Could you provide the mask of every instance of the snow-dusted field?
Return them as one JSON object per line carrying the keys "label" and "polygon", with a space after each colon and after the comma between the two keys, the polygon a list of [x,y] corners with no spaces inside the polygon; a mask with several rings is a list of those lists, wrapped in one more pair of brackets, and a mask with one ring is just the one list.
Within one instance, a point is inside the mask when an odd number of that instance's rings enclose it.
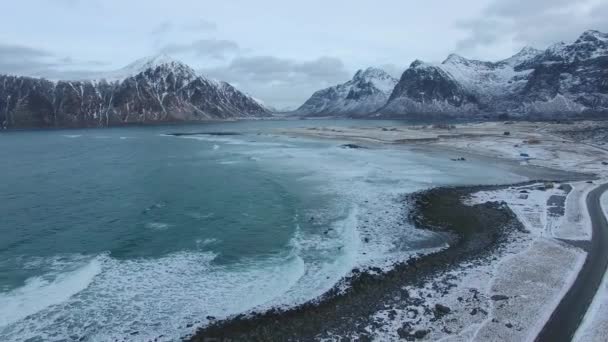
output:
{"label": "snow-dusted field", "polygon": [[525,122],[506,123],[496,122],[483,122],[449,126],[445,125],[404,125],[380,127],[335,127],[301,128],[282,130],[283,134],[326,138],[392,144],[421,144],[448,149],[455,152],[470,153],[511,160],[524,165],[547,167],[566,171],[591,173],[608,176],[608,166],[601,163],[608,162],[608,149],[602,148],[602,141],[598,141],[593,144],[586,142],[576,142],[562,135],[562,131],[578,129],[592,129],[596,127],[604,127],[604,123],[582,122],[570,125],[560,124]]}
{"label": "snow-dusted field", "polygon": [[[548,202],[551,196],[566,196],[566,192],[555,187],[541,191],[543,183],[528,186],[516,187],[494,191],[475,192],[467,202],[473,204],[491,201],[504,201],[518,217],[529,232],[515,232],[493,257],[474,263],[464,264],[446,273],[421,287],[408,287],[409,296],[421,299],[422,305],[387,309],[377,313],[376,317],[387,324],[374,334],[378,341],[399,339],[399,328],[408,323],[416,331],[429,331],[423,340],[460,341],[520,341],[533,340],[575,278],[587,254],[582,250],[552,237],[570,218],[565,215],[560,219],[553,219]],[[437,304],[449,307],[451,312],[438,318],[435,313]],[[436,286],[447,282],[448,286]]]}

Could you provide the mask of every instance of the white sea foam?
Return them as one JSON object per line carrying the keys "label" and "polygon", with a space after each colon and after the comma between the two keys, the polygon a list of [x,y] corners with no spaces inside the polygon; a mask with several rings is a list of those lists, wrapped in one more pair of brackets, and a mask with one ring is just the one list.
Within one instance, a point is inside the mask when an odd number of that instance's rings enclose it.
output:
{"label": "white sea foam", "polygon": [[[0,328],[29,316],[53,305],[59,304],[66,301],[72,296],[85,289],[101,271],[100,258],[95,258],[85,265],[73,271],[57,275],[49,274],[44,277],[34,277],[26,280],[26,284],[7,293],[0,293]],[[53,276],[54,280],[45,279]]]}
{"label": "white sea foam", "polygon": [[81,135],[62,135],[63,137],[70,138],[78,138],[83,136]]}
{"label": "white sea foam", "polygon": [[[243,145],[261,147],[282,147],[284,148],[289,147],[293,147],[293,145],[285,142],[277,142],[262,140],[256,140],[250,139],[244,136],[230,136],[208,135],[189,135],[187,136],[180,136],[179,138],[196,140],[208,142],[216,143],[220,143],[228,145]],[[219,149],[219,145],[215,144],[216,145]]]}
{"label": "white sea foam", "polygon": [[301,304],[318,297],[330,290],[344,277],[349,273],[356,264],[358,248],[360,241],[357,228],[358,207],[349,209],[347,216],[331,225],[332,238],[305,232],[298,228],[291,244],[296,254],[301,255],[305,262],[306,269],[303,275],[284,295],[275,297],[271,305],[276,306],[291,306]]}
{"label": "white sea foam", "polygon": [[145,224],[145,227],[149,229],[156,230],[166,230],[170,228],[170,225],[166,223],[160,222],[150,222]]}
{"label": "white sea foam", "polygon": [[225,165],[231,165],[240,163],[239,161],[235,160],[223,160],[218,162],[220,163],[218,164]]}
{"label": "white sea foam", "polygon": [[[99,258],[93,269],[94,282],[88,281],[86,289],[79,287],[79,291],[52,303],[55,307],[29,312],[28,319],[23,315],[13,318],[13,311],[2,311],[6,317],[11,317],[10,324],[0,330],[0,340],[25,340],[32,337],[46,340],[58,337],[77,336],[94,341],[105,341],[117,339],[173,341],[193,332],[197,325],[204,324],[207,316],[213,316],[220,319],[264,304],[286,292],[303,276],[305,269],[303,260],[294,254],[281,257],[229,266],[214,265],[210,262],[216,257],[211,253],[182,252],[158,259],[120,260],[105,256]],[[55,292],[47,291],[47,297],[56,299]]]}

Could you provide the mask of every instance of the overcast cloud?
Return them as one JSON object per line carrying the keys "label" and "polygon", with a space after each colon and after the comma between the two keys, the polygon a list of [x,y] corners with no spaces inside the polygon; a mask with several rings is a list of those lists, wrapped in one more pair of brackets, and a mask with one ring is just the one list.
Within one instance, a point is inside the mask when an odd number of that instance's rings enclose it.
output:
{"label": "overcast cloud", "polygon": [[586,29],[608,30],[608,0],[464,0],[460,1],[428,0],[422,2],[414,0],[337,0],[333,1],[315,0],[288,2],[281,0],[229,0],[218,2],[191,0],[162,1],[158,0],[22,0],[2,2],[0,11],[6,14],[0,22],[0,73],[42,76],[52,78],[79,78],[95,72],[119,68],[142,56],[166,53],[185,62],[211,77],[227,81],[275,107],[298,106],[317,90],[349,79],[357,69],[377,65],[398,77],[415,58],[438,63],[453,51],[466,57],[490,60],[506,58],[527,44],[541,49],[560,40],[572,41]]}

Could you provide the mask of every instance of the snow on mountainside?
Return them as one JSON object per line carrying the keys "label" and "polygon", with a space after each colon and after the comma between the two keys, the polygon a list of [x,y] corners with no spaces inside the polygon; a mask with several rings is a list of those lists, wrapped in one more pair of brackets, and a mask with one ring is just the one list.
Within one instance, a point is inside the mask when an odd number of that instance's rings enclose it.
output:
{"label": "snow on mountainside", "polygon": [[509,65],[515,68],[516,67],[522,64],[532,60],[543,53],[543,51],[529,46],[526,46],[519,52],[513,56],[502,61],[501,62]]}
{"label": "snow on mountainside", "polygon": [[608,35],[597,31],[586,31],[574,42],[569,44],[563,43],[556,44],[543,51],[527,47],[508,59],[496,62],[487,62],[467,59],[452,53],[442,64],[428,64],[418,61],[414,62],[404,73],[385,106],[379,111],[379,115],[393,116],[425,114],[436,114],[457,116],[468,115],[494,115],[505,113],[516,115],[560,115],[608,113]]}
{"label": "snow on mountainside", "polygon": [[266,116],[270,115],[270,111],[254,98],[241,92],[226,82],[211,80],[199,75],[187,65],[163,54],[155,57],[141,59],[118,71],[96,75],[92,80],[68,81],[50,81],[30,77],[0,76],[0,127],[95,127],[139,123],[223,119]]}
{"label": "snow on mountainside", "polygon": [[338,116],[354,116],[366,114],[374,112],[380,108],[385,104],[397,82],[397,80],[381,69],[375,68],[367,68],[369,69],[357,71],[353,78],[346,83],[321,90],[313,94],[295,113],[314,116],[323,116],[327,115]]}
{"label": "snow on mountainside", "polygon": [[92,80],[94,79],[99,80],[103,79],[109,82],[116,81],[121,81],[150,69],[155,69],[159,67],[167,68],[176,74],[179,74],[183,76],[188,75],[192,78],[196,77],[196,72],[191,68],[185,64],[165,54],[161,54],[153,56],[141,58],[120,69],[113,71],[101,73],[89,76],[88,79]]}

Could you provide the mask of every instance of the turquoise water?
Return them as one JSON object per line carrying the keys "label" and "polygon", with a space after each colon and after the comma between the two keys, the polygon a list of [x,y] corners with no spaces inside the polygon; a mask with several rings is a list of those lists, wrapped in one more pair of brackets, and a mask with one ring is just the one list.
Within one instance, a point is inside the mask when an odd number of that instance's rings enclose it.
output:
{"label": "turquoise water", "polygon": [[[478,162],[454,163],[445,155],[394,149],[351,150],[339,148],[340,142],[281,137],[272,133],[275,128],[323,125],[371,125],[370,121],[327,122],[289,121],[82,130],[9,132],[0,135],[1,180],[0,185],[0,340],[106,340],[110,339],[145,340],[151,338],[175,340],[207,322],[207,315],[219,318],[257,308],[295,304],[310,300],[329,289],[355,266],[387,265],[414,252],[443,246],[443,237],[402,225],[398,216],[404,210],[397,198],[400,194],[442,184],[493,183],[523,180],[507,170]],[[239,135],[166,136],[168,132],[237,132]],[[363,244],[364,237],[371,237],[371,242]]]}

